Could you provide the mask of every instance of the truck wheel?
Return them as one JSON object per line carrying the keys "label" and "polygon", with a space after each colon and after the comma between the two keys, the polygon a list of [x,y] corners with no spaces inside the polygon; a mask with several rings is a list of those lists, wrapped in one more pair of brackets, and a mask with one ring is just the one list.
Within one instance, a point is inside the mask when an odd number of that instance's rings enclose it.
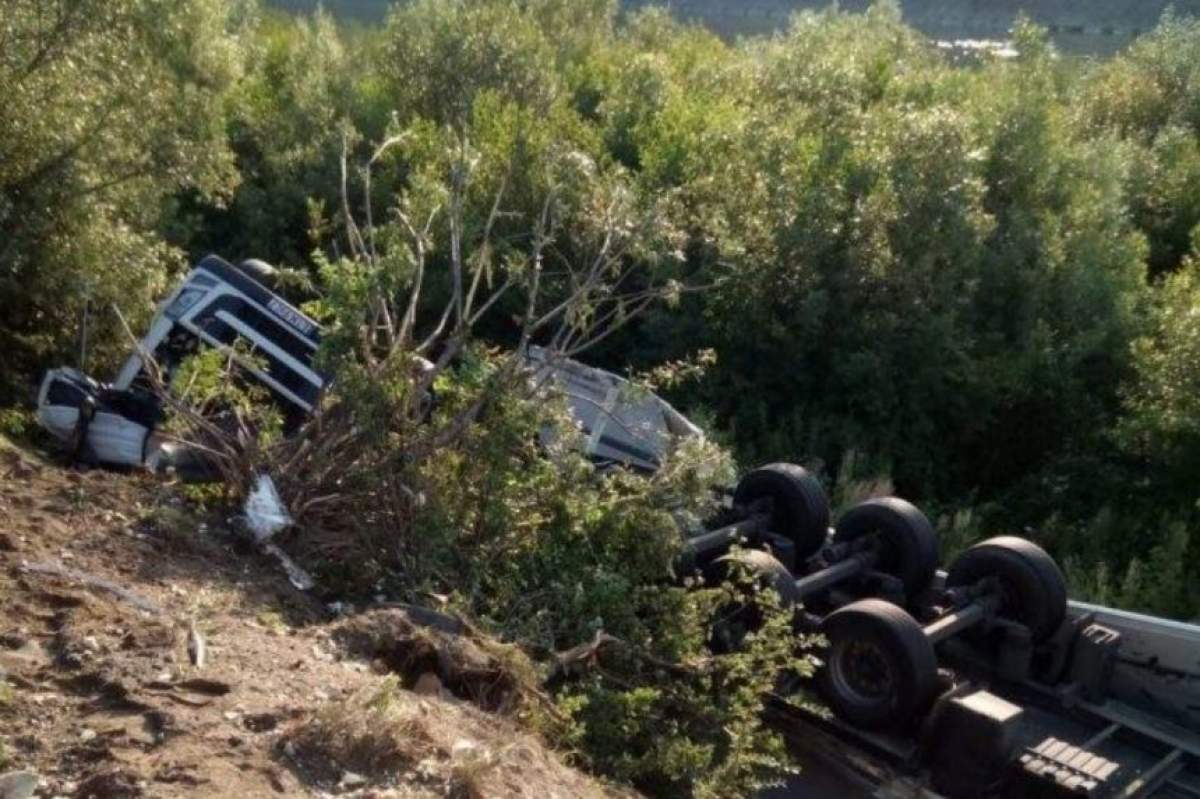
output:
{"label": "truck wheel", "polygon": [[938,673],[935,653],[921,626],[904,610],[883,600],[865,599],[848,605],[826,616],[820,628],[830,645],[819,677],[819,685],[825,699],[840,718],[856,726],[867,728],[893,727],[909,721],[926,707],[936,691]]}
{"label": "truck wheel", "polygon": [[[776,591],[784,608],[792,608],[799,604],[800,598],[795,588],[794,579],[783,563],[768,553],[760,550],[737,550],[715,560],[710,570],[710,579],[723,582],[730,578],[732,572],[740,565],[760,589],[770,589]],[[740,601],[729,603],[719,608],[709,630],[709,647],[715,654],[726,654],[739,650],[745,635],[759,628],[762,623],[762,614],[753,597],[749,596]]]}
{"label": "truck wheel", "polygon": [[815,476],[797,465],[785,463],[774,463],[757,468],[743,476],[736,488],[733,500],[735,505],[748,506],[762,500],[770,500],[771,530],[793,541],[796,562],[805,560],[817,552],[825,542],[829,525],[829,503],[823,488]]}
{"label": "truck wheel", "polygon": [[854,541],[867,536],[876,536],[879,543],[878,558],[875,568],[902,581],[907,595],[911,598],[929,586],[938,565],[939,551],[937,537],[927,517],[911,503],[895,497],[868,499],[851,509],[839,519],[835,529],[834,542],[841,543]]}
{"label": "truck wheel", "polygon": [[1041,548],[1028,540],[1011,536],[1000,536],[974,545],[956,559],[949,570],[946,581],[948,587],[968,586],[987,578],[993,578],[999,583],[1001,598],[999,615],[1025,625],[1036,642],[1044,641],[1058,629],[1066,615],[1067,603],[1066,581],[1055,561]]}
{"label": "truck wheel", "polygon": [[253,258],[241,261],[236,265],[237,269],[262,285],[270,287],[275,283],[279,272],[276,268],[262,260]]}
{"label": "truck wheel", "polygon": [[795,579],[783,563],[769,553],[761,550],[736,550],[717,559],[714,563],[714,574],[722,581],[727,579],[735,564],[740,564],[755,580],[760,586],[773,588],[787,607],[799,604],[801,599],[795,587]]}

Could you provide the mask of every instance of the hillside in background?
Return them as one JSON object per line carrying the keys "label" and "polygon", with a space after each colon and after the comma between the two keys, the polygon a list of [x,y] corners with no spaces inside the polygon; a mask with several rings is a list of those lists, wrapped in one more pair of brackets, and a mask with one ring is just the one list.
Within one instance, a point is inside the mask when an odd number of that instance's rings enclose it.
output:
{"label": "hillside in background", "polygon": [[[938,41],[1007,40],[1020,13],[1047,28],[1053,41],[1066,52],[1109,55],[1155,26],[1169,7],[1178,15],[1193,16],[1200,14],[1200,0],[974,0],[899,0],[905,22]],[[792,14],[806,10],[820,10],[830,7],[828,0],[674,0],[665,3],[652,0],[625,0],[621,4],[626,10],[655,5],[669,7],[679,19],[698,22],[725,36],[764,34],[783,30]],[[393,0],[325,0],[320,4],[340,17],[368,22],[381,21]],[[320,0],[268,0],[269,4],[292,11],[312,12]],[[837,5],[847,12],[863,12],[871,5],[871,0],[844,0]]]}
{"label": "hillside in background", "polygon": [[266,5],[288,11],[308,14],[321,7],[341,18],[372,22],[382,21],[394,0],[267,0]]}

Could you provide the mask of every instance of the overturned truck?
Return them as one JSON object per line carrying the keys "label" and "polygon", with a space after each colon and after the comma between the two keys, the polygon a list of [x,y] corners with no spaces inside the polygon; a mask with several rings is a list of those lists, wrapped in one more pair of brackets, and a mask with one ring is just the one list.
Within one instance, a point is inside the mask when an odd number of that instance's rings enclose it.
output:
{"label": "overturned truck", "polygon": [[[161,432],[165,411],[149,374],[150,360],[167,381],[184,360],[207,347],[226,352],[246,378],[267,390],[292,429],[314,410],[328,378],[312,364],[321,340],[317,323],[270,288],[276,270],[256,259],[234,265],[213,254],[199,261],[178,286],[160,304],[147,331],[111,383],[103,383],[69,366],[51,370],[44,377],[38,394],[36,415],[40,425],[62,441],[74,461],[115,466],[180,469],[188,474],[206,475],[203,458]],[[645,471],[656,469],[668,437],[698,435],[700,430],[664,401],[651,394],[630,392],[623,378],[567,359],[553,358],[542,348],[530,347],[525,362],[538,382],[551,384],[572,398],[573,411],[585,430],[587,454],[600,465],[617,464]]]}
{"label": "overturned truck", "polygon": [[294,423],[313,411],[325,380],[312,365],[320,340],[318,324],[267,287],[275,271],[262,261],[249,260],[234,266],[214,255],[201,260],[159,306],[147,332],[111,383],[102,383],[68,366],[49,371],[43,380],[38,394],[37,419],[41,425],[66,445],[72,458],[77,461],[122,466],[143,466],[156,470],[169,466],[205,474],[203,459],[160,432],[165,412],[149,374],[150,360],[169,377],[186,358],[207,347],[227,351],[246,375],[270,392],[286,419]]}
{"label": "overturned truck", "polygon": [[[918,508],[895,497],[869,499],[844,513],[832,526],[819,482],[798,467],[775,463],[744,476],[732,502],[741,504],[744,548],[716,558],[739,560],[793,611],[796,631],[823,635],[816,689],[833,713],[825,714],[779,700],[771,713],[811,763],[821,762],[819,789],[839,796],[1200,797],[1200,626],[1070,601],[1064,576],[1052,558],[1032,541],[1010,536],[993,537],[968,548],[942,569],[933,528]],[[739,606],[713,625],[717,648],[734,645],[755,617]],[[735,534],[732,528],[706,532],[709,540]]]}
{"label": "overturned truck", "polygon": [[[1200,797],[1200,627],[1070,601],[1062,573],[1051,557],[1033,542],[1007,535],[968,548],[943,570],[935,531],[920,509],[897,497],[872,498],[844,512],[834,523],[822,484],[796,464],[771,464],[748,472],[724,498],[724,510],[707,528],[688,532],[677,571],[721,580],[733,567],[748,571],[791,610],[796,633],[820,633],[825,643],[815,687],[833,713],[819,713],[779,700],[771,711],[783,730],[829,774],[820,791],[840,796]],[[161,432],[164,412],[147,370],[147,355],[169,375],[186,357],[208,346],[229,353],[249,378],[264,386],[293,425],[315,409],[326,378],[312,366],[321,336],[316,323],[269,288],[273,270],[256,260],[234,265],[212,255],[200,261],[160,306],[147,333],[113,382],[105,385],[69,367],[49,371],[39,391],[37,418],[79,461],[203,472],[203,461]],[[672,439],[701,432],[659,396],[632,390],[621,377],[532,348],[526,359],[531,376],[564,396],[583,433],[586,452],[600,468],[657,469]],[[756,623],[753,602],[726,609],[711,627],[713,651],[733,650]]]}

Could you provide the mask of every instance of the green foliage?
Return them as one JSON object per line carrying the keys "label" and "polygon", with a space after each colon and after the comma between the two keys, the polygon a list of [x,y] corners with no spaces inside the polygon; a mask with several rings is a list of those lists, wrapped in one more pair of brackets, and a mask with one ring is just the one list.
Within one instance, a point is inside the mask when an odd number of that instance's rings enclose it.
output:
{"label": "green foliage", "polygon": [[0,435],[14,439],[25,439],[35,431],[33,415],[22,408],[1,408],[0,413]]}
{"label": "green foliage", "polygon": [[1133,557],[1123,569],[1109,561],[1086,561],[1080,556],[1073,556],[1066,561],[1066,573],[1075,597],[1087,601],[1160,615],[1175,616],[1194,616],[1195,609],[1189,594],[1194,579],[1194,569],[1189,568],[1190,536],[1186,522],[1167,520],[1162,532],[1145,557]]}
{"label": "green foliage", "polygon": [[[371,594],[380,579],[398,591],[443,593],[490,628],[544,656],[606,632],[627,641],[622,684],[593,672],[558,695],[576,724],[570,740],[596,768],[661,794],[743,794],[780,751],[755,716],[762,679],[790,656],[763,637],[726,667],[665,681],[642,655],[692,670],[701,660],[702,626],[720,596],[671,586],[668,576],[681,522],[703,514],[703,486],[732,472],[728,458],[714,450],[677,452],[657,478],[594,474],[566,445],[540,449],[538,431],[562,408],[534,407],[505,376],[498,350],[519,343],[534,273],[547,299],[568,296],[605,242],[618,241],[617,279],[564,313],[573,332],[610,310],[622,324],[587,359],[642,374],[729,440],[740,463],[798,460],[825,472],[839,507],[887,490],[920,502],[937,518],[948,554],[994,532],[1029,530],[1068,565],[1075,592],[1098,600],[1178,616],[1196,615],[1196,471],[1200,466],[1200,335],[1196,232],[1200,227],[1200,22],[1173,16],[1108,62],[1060,59],[1042,29],[1023,19],[1013,34],[1018,57],[955,65],[901,20],[896,2],[876,2],[867,13],[799,13],[783,36],[728,43],[652,8],[618,18],[611,0],[425,0],[397,5],[377,30],[340,29],[330,18],[262,17],[242,0],[90,0],[58,5],[16,0],[0,22],[0,345],[9,356],[0,379],[0,402],[10,405],[38,370],[71,357],[86,308],[95,368],[127,346],[106,307],[116,301],[136,329],[186,253],[262,257],[302,269],[312,284],[303,300],[323,324],[322,367],[337,377],[327,403],[352,421],[366,456],[335,479],[352,498],[359,538],[322,538],[314,521],[300,543],[332,578]],[[455,259],[479,271],[487,291],[511,284],[480,322],[465,348],[434,386],[439,408],[426,420],[411,351],[392,358],[378,331],[423,280],[418,317],[436,319],[452,289]],[[259,398],[233,392],[213,354],[175,374],[176,392],[253,416]],[[613,295],[670,281],[705,286],[637,319]],[[366,261],[343,231],[371,207]],[[312,480],[331,451],[280,482]],[[279,420],[252,423],[271,447]],[[458,415],[467,422],[448,444],[438,438]],[[373,162],[369,186],[355,165]]]}
{"label": "green foliage", "polygon": [[[259,446],[268,446],[282,435],[283,419],[278,407],[272,402],[267,388],[258,381],[246,377],[247,369],[254,368],[265,373],[269,368],[266,359],[253,351],[240,339],[231,350],[206,349],[183,360],[171,374],[168,389],[177,402],[192,409],[200,417],[220,422],[222,417],[253,429]],[[178,427],[185,436],[193,430],[189,420],[177,416],[171,419],[169,425]]]}
{"label": "green foliage", "polygon": [[[350,575],[333,563],[333,576],[357,580],[349,587],[421,598],[430,592],[450,594],[452,606],[478,620],[493,632],[533,653],[557,653],[606,633],[623,641],[620,652],[605,652],[602,670],[585,672],[560,684],[556,699],[571,721],[569,740],[596,770],[661,795],[728,795],[745,793],[786,767],[782,742],[760,719],[763,700],[781,669],[806,670],[810,666],[795,654],[787,613],[770,604],[765,626],[738,655],[715,660],[707,654],[706,637],[717,608],[732,600],[734,588],[702,589],[677,584],[671,571],[682,540],[681,521],[707,514],[713,501],[709,485],[732,477],[727,456],[710,444],[689,441],[672,453],[662,471],[649,478],[616,470],[600,474],[576,452],[577,437],[563,407],[530,399],[518,388],[494,398],[458,442],[397,470],[396,475],[423,498],[403,528],[371,529],[369,514],[355,520],[358,536],[377,543],[354,557],[359,566]],[[435,428],[494,387],[498,356],[475,350],[437,384],[438,403],[428,424]],[[378,415],[378,393],[366,405],[368,415]],[[558,426],[550,440],[541,435],[547,425]],[[359,393],[341,398],[357,404]]]}
{"label": "green foliage", "polygon": [[1112,131],[1126,142],[1136,161],[1128,177],[1130,213],[1150,243],[1149,268],[1156,274],[1175,270],[1191,248],[1190,233],[1200,221],[1200,102],[1200,24],[1195,19],[1168,15],[1152,33],[1136,41],[1127,51],[1083,80],[1076,114],[1094,132]]}
{"label": "green foliage", "polygon": [[508,4],[433,0],[424,0],[396,8],[389,18],[381,66],[393,97],[398,98],[400,107],[441,124],[464,127],[471,117],[475,99],[481,92],[494,91],[519,104],[542,110],[550,105],[558,89],[551,45],[531,14],[517,12]]}
{"label": "green foliage", "polygon": [[1132,347],[1138,376],[1127,396],[1127,413],[1118,430],[1126,447],[1146,458],[1176,466],[1179,474],[1195,473],[1200,445],[1200,260],[1192,258],[1179,271],[1166,277],[1158,291],[1151,325],[1146,335],[1134,341]]}
{"label": "green foliage", "polygon": [[275,264],[304,265],[312,248],[309,207],[336,206],[339,178],[338,160],[344,119],[352,118],[373,131],[381,131],[387,115],[373,106],[372,87],[361,64],[348,51],[354,44],[343,41],[330,18],[320,14],[311,19],[267,18],[245,48],[245,75],[225,97],[229,143],[235,157],[240,180],[228,201],[214,206],[192,196],[181,197],[172,232],[197,255],[216,250],[231,258],[257,257]]}
{"label": "green foliage", "polygon": [[[678,610],[680,621],[694,636],[691,648],[694,671],[673,674],[667,668],[650,668],[637,683],[623,685],[596,672],[563,690],[559,702],[576,720],[571,743],[578,745],[596,767],[616,778],[629,781],[651,795],[743,796],[776,780],[787,771],[788,758],[778,735],[765,728],[761,717],[763,697],[775,689],[775,676],[789,667],[810,675],[810,663],[795,658],[789,618],[775,607],[766,624],[746,640],[742,652],[717,659],[703,657],[702,635],[721,603],[731,598],[719,591],[716,595],[691,594]],[[622,664],[605,663],[607,669],[619,669]]]}
{"label": "green foliage", "polygon": [[0,399],[11,401],[18,386],[51,357],[64,358],[86,307],[92,309],[91,338],[95,364],[108,364],[121,332],[108,304],[117,302],[132,319],[139,322],[165,288],[165,276],[181,259],[161,236],[172,195],[185,189],[216,200],[237,180],[226,143],[221,98],[240,75],[243,43],[253,16],[249,8],[226,0],[205,0],[183,4],[153,0],[93,0],[54,4],[17,0],[6,4],[0,28],[0,218],[0,344],[9,357]]}

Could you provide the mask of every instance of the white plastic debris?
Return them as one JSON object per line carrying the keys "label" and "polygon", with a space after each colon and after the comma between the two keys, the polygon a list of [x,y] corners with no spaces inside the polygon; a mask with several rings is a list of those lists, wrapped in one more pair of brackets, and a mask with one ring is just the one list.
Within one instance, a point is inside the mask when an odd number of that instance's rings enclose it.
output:
{"label": "white plastic debris", "polygon": [[245,504],[245,512],[247,524],[259,543],[267,541],[278,532],[290,525],[292,521],[283,504],[275,485],[268,475],[263,474],[258,476]]}
{"label": "white plastic debris", "polygon": [[30,771],[13,771],[0,775],[0,799],[27,799],[32,796],[38,786],[39,780],[37,775]]}
{"label": "white plastic debris", "polygon": [[205,666],[207,657],[207,648],[205,640],[203,636],[197,628],[194,619],[189,624],[187,651],[193,666],[197,668],[202,668]]}
{"label": "white plastic debris", "polygon": [[475,742],[464,738],[460,738],[452,745],[452,756],[456,757],[460,757],[468,755],[472,755],[479,750],[479,745]]}
{"label": "white plastic debris", "polygon": [[276,545],[271,543],[267,543],[262,546],[263,551],[274,556],[280,563],[284,569],[290,582],[297,590],[304,591],[310,590],[315,586],[315,582],[311,576],[300,567]]}
{"label": "white plastic debris", "polygon": [[340,786],[344,788],[356,788],[365,785],[367,781],[366,777],[351,771],[347,771],[343,773],[340,782]]}

